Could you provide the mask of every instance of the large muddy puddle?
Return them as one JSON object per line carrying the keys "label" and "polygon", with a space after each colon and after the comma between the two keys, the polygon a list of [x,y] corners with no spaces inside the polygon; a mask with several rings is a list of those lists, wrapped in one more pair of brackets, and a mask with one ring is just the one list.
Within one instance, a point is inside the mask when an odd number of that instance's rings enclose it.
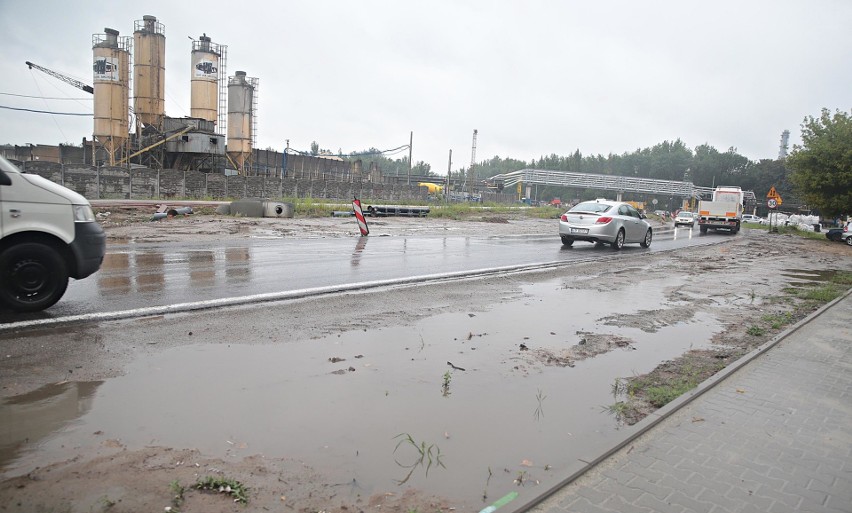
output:
{"label": "large muddy puddle", "polygon": [[257,453],[269,458],[294,458],[329,476],[341,493],[358,496],[413,487],[450,499],[462,509],[476,510],[513,490],[528,498],[559,481],[580,462],[594,459],[632,428],[620,426],[605,408],[615,402],[611,391],[616,379],[646,372],[688,350],[709,347],[711,337],[720,330],[716,319],[682,302],[667,300],[667,292],[684,283],[679,276],[663,282],[611,291],[590,290],[578,282],[551,281],[523,286],[520,295],[507,298],[487,311],[434,315],[407,327],[349,331],[328,337],[280,344],[236,340],[230,345],[201,344],[170,349],[134,361],[121,376],[101,383],[60,385],[4,402],[0,416],[5,426],[19,426],[5,433],[0,450],[0,466],[5,477],[104,446],[105,440],[126,449],[154,446],[197,449],[212,457],[239,458]]}

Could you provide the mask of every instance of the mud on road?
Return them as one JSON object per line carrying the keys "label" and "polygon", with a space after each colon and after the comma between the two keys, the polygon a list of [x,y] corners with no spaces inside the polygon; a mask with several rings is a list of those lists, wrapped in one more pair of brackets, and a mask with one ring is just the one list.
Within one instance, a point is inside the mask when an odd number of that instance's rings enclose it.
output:
{"label": "mud on road", "polygon": [[[683,359],[669,358],[649,374],[621,374],[624,390],[637,381],[663,384],[668,376],[682,377],[684,365],[694,370],[689,378],[698,382],[817,308],[816,303],[797,291],[814,289],[840,271],[852,271],[852,253],[842,244],[748,229],[722,244],[608,261],[605,266],[590,263],[549,271],[388,290],[353,310],[351,296],[298,302],[287,305],[287,315],[277,316],[274,331],[266,332],[268,312],[248,309],[160,318],[99,327],[98,335],[39,334],[26,336],[38,341],[38,348],[20,352],[7,334],[0,341],[4,358],[0,367],[0,389],[7,409],[44,385],[65,387],[56,380],[90,383],[122,376],[132,361],[177,346],[199,344],[277,344],[414,326],[428,326],[430,319],[457,314],[478,321],[508,305],[525,305],[532,310],[544,308],[538,291],[548,290],[548,303],[560,298],[631,297],[641,290],[660,290],[652,304],[636,303],[628,314],[584,316],[583,310],[572,314],[583,319],[582,327],[566,333],[565,322],[553,315],[552,326],[519,327],[511,348],[493,362],[476,361],[493,357],[484,344],[493,338],[486,327],[458,333],[457,343],[479,343],[479,351],[466,350],[463,357],[475,367],[499,367],[502,376],[523,382],[554,368],[567,373],[614,352],[639,355],[648,347],[635,334],[651,337],[686,323],[713,333],[710,346],[690,350],[686,339]],[[336,512],[385,511],[476,511],[482,504],[462,504],[430,494],[424,487],[391,485],[358,492],[356,484],[332,477],[297,458],[266,457],[236,444],[226,457],[212,456],[193,446],[163,446],[153,442],[139,449],[105,431],[89,434],[96,449],[65,447],[65,457],[6,476],[0,486],[3,511],[158,511],[263,511]],[[197,217],[165,226],[121,221],[107,228],[110,238],[149,240],[235,236],[352,236],[354,219],[295,220],[287,226],[263,221]],[[386,219],[370,227],[374,234],[481,234],[485,221]],[[206,475],[222,476],[249,487],[249,504],[237,504],[227,492],[202,492],[189,486]],[[489,234],[552,233],[553,220],[509,219],[486,223]],[[652,398],[637,394],[629,405],[624,395],[612,398],[620,416],[611,422],[634,422],[653,409]],[[519,476],[546,475],[549,470],[518,460],[518,469],[494,469],[494,474],[535,492],[535,482],[518,483]],[[343,370],[355,365],[358,355],[328,354]],[[346,418],[339,419],[340,429],[346,429]]]}

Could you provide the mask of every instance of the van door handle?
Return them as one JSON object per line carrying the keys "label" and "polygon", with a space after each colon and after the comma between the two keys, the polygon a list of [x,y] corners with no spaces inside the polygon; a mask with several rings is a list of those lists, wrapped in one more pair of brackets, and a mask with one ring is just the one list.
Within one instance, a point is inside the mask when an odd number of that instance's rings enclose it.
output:
{"label": "van door handle", "polygon": [[20,217],[21,215],[21,211],[17,209],[10,209],[10,211],[11,217],[16,218]]}

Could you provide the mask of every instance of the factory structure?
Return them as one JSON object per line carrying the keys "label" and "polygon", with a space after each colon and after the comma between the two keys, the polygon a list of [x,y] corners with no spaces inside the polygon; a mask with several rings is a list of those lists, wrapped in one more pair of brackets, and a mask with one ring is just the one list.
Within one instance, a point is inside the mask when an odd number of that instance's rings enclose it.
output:
{"label": "factory structure", "polygon": [[166,51],[165,27],[155,16],[147,15],[134,22],[133,36],[124,36],[110,27],[92,37],[93,67],[93,86],[30,62],[26,64],[94,95],[94,119],[92,137],[83,139],[82,147],[67,145],[0,146],[0,154],[21,162],[39,161],[113,168],[192,171],[233,175],[355,182],[410,184],[430,177],[410,176],[406,171],[377,169],[373,164],[363,170],[360,161],[350,162],[334,155],[309,155],[283,148],[279,151],[257,148],[259,91],[259,79],[241,70],[229,76],[227,72],[227,46],[215,42],[206,33],[192,40],[190,59],[189,77],[190,97],[190,117],[169,117],[165,111]]}
{"label": "factory structure", "polygon": [[[165,114],[166,50],[165,27],[153,16],[147,15],[134,23],[133,37],[121,37],[115,29],[105,29],[105,33],[93,35],[94,104],[93,163],[114,166],[135,164],[154,169],[185,169],[209,172],[230,169],[244,175],[250,168],[257,129],[256,117],[259,79],[247,77],[242,71],[229,78],[226,72],[227,47],[213,42],[206,34],[192,41],[189,80],[191,94],[190,117],[174,118]],[[130,75],[132,51],[132,82]],[[130,109],[131,88],[133,103]]]}
{"label": "factory structure", "polygon": [[28,61],[28,65],[94,95],[92,136],[83,138],[82,145],[1,145],[0,153],[25,168],[92,198],[121,197],[222,196],[289,194],[322,197],[352,197],[352,187],[376,197],[386,196],[393,199],[426,198],[427,189],[416,184],[435,181],[435,175],[412,175],[410,165],[381,170],[374,161],[348,160],[332,154],[307,154],[286,148],[279,150],[257,148],[259,92],[259,78],[250,76],[246,71],[227,72],[228,47],[215,41],[205,33],[191,42],[189,69],[179,71],[190,91],[190,117],[171,117],[165,112],[166,70],[166,28],[155,16],[147,15],[134,22],[132,35],[126,36],[111,27],[92,35],[92,86]]}
{"label": "factory structure", "polygon": [[165,26],[154,16],[147,15],[135,22],[133,36],[120,36],[117,30],[106,28],[103,34],[94,34],[92,38],[93,66],[94,122],[92,140],[84,143],[85,150],[92,153],[90,164],[116,167],[143,166],[152,169],[171,169],[248,174],[252,171],[254,148],[256,144],[259,79],[239,70],[232,76],[227,76],[227,46],[215,43],[205,34],[192,41],[188,84],[191,92],[190,117],[170,117],[165,113],[166,53]]}

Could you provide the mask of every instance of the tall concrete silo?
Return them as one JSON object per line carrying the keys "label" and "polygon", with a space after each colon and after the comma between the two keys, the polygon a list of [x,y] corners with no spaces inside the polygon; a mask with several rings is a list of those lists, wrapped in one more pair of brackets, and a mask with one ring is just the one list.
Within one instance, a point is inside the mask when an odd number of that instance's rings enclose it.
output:
{"label": "tall concrete silo", "polygon": [[228,89],[227,154],[240,173],[245,174],[250,167],[251,162],[253,142],[256,136],[256,115],[258,79],[247,77],[245,71],[237,71],[234,76],[229,78]]}
{"label": "tall concrete silo", "polygon": [[133,40],[129,37],[119,37],[119,31],[105,27],[105,34],[93,34],[93,40],[94,126],[93,135],[96,141],[107,153],[106,161],[111,165],[116,165],[116,158],[122,154],[128,140],[129,132],[129,80],[130,50]]}
{"label": "tall concrete silo", "polygon": [[224,72],[225,62],[226,46],[213,43],[210,38],[204,34],[198,40],[192,42],[191,65],[191,117],[198,118],[213,122],[217,122],[219,118],[219,111],[222,93],[224,87],[223,80],[226,76]]}
{"label": "tall concrete silo", "polygon": [[146,126],[151,125],[160,130],[163,121],[165,101],[165,42],[164,27],[154,16],[146,15],[142,19],[134,22],[134,72],[133,76],[134,96],[134,111],[138,122]]}

